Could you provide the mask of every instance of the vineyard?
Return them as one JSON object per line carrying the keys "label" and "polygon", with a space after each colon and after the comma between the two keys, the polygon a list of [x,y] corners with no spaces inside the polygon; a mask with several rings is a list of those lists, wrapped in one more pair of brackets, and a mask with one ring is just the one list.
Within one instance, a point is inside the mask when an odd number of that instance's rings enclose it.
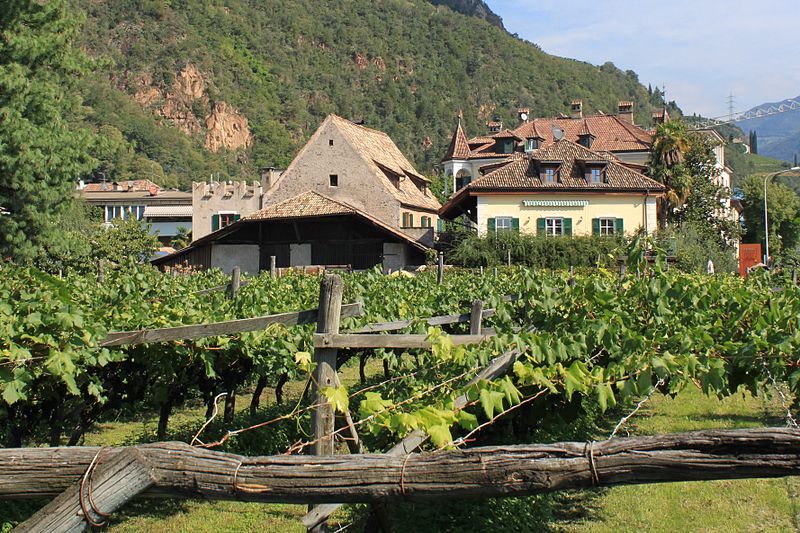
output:
{"label": "vineyard", "polygon": [[[369,492],[382,478],[364,484],[364,492],[316,494],[309,485],[280,496],[252,496],[253,489],[277,474],[238,462],[231,497],[321,503],[303,522],[314,528],[341,502],[433,495],[418,479],[428,476],[425,456],[408,455],[420,445],[441,455],[467,449],[482,457],[488,445],[543,442],[555,425],[573,427],[614,407],[626,411],[654,393],[675,395],[695,383],[709,396],[727,397],[745,390],[754,395],[780,393],[789,425],[800,376],[797,358],[800,291],[780,275],[702,276],[667,271],[659,261],[650,264],[635,246],[629,253],[625,275],[601,269],[575,273],[506,268],[494,273],[449,270],[439,284],[435,272],[386,276],[377,271],[341,275],[341,299],[324,312],[319,275],[264,275],[240,280],[218,272],[173,276],[139,266],[108,268],[96,275],[53,277],[34,270],[3,265],[0,280],[0,426],[7,447],[79,445],[94,425],[110,417],[156,411],[159,421],[154,441],[164,440],[174,410],[189,400],[206,404],[209,423],[190,428],[184,448],[167,448],[201,464],[208,453],[227,452],[255,455],[387,452],[386,462],[371,466],[400,474],[401,482],[386,492]],[[585,449],[586,443],[563,443],[581,467],[563,487],[685,479],[712,479],[797,474],[796,432],[777,429],[760,433],[697,435],[644,443],[612,439]],[[627,453],[625,446],[676,454],[670,461],[693,456],[693,468],[659,474],[645,466],[644,478],[614,473],[614,453]],[[69,491],[69,480],[93,470],[101,451],[83,447],[77,459],[64,447],[64,463],[53,461],[66,476],[63,486],[49,482],[49,491]],[[360,383],[347,387],[337,380],[336,369],[352,360],[359,364]],[[42,487],[31,493],[0,480],[0,498],[51,495]],[[282,401],[284,387],[291,382],[306,383],[298,403]],[[279,406],[265,409],[258,403],[265,388],[274,388]],[[140,452],[170,471],[159,446]],[[235,416],[235,402],[250,401],[247,425]],[[501,489],[506,494],[554,490],[534,485]],[[224,334],[208,325],[234,322],[238,331]],[[15,465],[23,457],[8,449],[0,460]],[[729,455],[732,450],[749,450],[751,463]],[[374,359],[381,362],[383,372],[369,374],[365,369]],[[109,454],[106,467],[131,464]],[[491,480],[492,454],[480,459]],[[719,466],[703,471],[702,460],[710,456]],[[163,334],[169,327],[175,340],[155,342]],[[447,475],[457,479],[459,454]],[[165,472],[160,488],[176,487]],[[473,494],[489,496],[483,481]],[[342,320],[327,320],[334,307]],[[345,476],[343,487],[355,483]]]}

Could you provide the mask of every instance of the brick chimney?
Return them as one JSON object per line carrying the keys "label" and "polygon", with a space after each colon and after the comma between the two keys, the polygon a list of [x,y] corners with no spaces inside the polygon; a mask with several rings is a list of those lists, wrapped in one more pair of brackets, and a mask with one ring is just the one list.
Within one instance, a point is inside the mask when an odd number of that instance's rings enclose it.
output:
{"label": "brick chimney", "polygon": [[576,118],[583,118],[582,100],[577,99],[572,101],[571,106],[571,117],[575,119]]}
{"label": "brick chimney", "polygon": [[503,128],[503,123],[499,118],[495,117],[492,121],[487,122],[487,128],[490,133],[495,133],[500,132]]}
{"label": "brick chimney", "polygon": [[655,126],[669,122],[669,116],[665,107],[664,109],[657,111],[652,112],[652,121]]}
{"label": "brick chimney", "polygon": [[630,124],[634,124],[634,118],[633,111],[634,103],[631,101],[620,101],[618,104],[618,117],[622,120]]}

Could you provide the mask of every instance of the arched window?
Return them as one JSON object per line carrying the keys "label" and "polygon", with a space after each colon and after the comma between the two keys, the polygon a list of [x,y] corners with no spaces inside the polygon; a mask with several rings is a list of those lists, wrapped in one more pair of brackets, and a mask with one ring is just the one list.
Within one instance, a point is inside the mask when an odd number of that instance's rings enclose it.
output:
{"label": "arched window", "polygon": [[469,171],[465,169],[460,169],[456,175],[456,190],[459,190],[467,185],[471,182],[471,175]]}

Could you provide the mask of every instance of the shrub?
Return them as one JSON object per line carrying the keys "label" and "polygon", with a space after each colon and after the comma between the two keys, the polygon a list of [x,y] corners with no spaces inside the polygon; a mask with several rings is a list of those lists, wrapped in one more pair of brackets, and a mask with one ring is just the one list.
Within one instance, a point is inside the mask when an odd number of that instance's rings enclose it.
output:
{"label": "shrub", "polygon": [[581,267],[608,266],[616,263],[616,256],[625,243],[624,239],[606,236],[557,237],[559,238],[533,236],[508,232],[504,232],[484,237],[470,235],[454,241],[446,254],[447,263],[468,267],[506,265],[509,252],[512,264],[532,267],[553,269],[573,267]]}

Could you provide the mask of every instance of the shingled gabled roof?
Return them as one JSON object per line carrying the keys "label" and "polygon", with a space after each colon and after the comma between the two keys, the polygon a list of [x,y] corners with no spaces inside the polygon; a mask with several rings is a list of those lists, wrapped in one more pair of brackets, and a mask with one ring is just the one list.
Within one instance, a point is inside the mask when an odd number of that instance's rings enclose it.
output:
{"label": "shingled gabled roof", "polygon": [[[418,173],[386,133],[359,125],[336,115],[331,115],[325,120],[331,120],[356,151],[366,160],[368,164],[394,197],[404,205],[416,206],[428,209],[437,209],[441,206],[433,194],[427,195],[420,190],[415,181],[420,182],[426,185],[431,181]],[[388,169],[400,178],[397,185],[391,183],[385,172],[381,167]]]}
{"label": "shingled gabled roof", "polygon": [[243,218],[243,220],[270,220],[291,219],[311,217],[343,215],[356,213],[357,209],[348,205],[334,200],[317,192],[309,190],[289,199],[266,207]]}
{"label": "shingled gabled roof", "polygon": [[[665,190],[662,184],[619,163],[616,158],[584,147],[567,139],[563,139],[538,150],[532,152],[530,159],[517,159],[475,180],[466,187],[471,190],[520,189],[562,190],[566,189],[579,190],[616,191],[645,191],[659,192]],[[603,164],[605,169],[605,177],[602,183],[589,183],[585,177],[585,168],[587,164]],[[550,164],[559,163],[559,180],[552,183],[543,183],[538,172],[543,164]]]}

